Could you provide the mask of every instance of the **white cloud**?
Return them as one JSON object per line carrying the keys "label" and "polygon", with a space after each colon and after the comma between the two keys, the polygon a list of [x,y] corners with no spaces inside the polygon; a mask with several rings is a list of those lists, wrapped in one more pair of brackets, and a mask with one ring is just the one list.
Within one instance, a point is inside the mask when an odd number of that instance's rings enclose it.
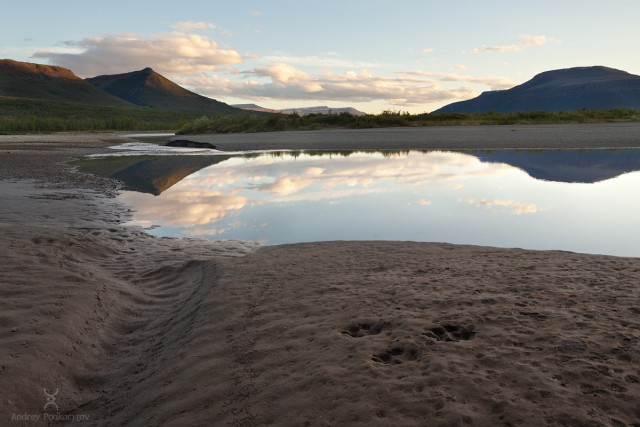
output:
{"label": "white cloud", "polygon": [[420,53],[423,55],[428,55],[433,53],[433,49],[431,48],[424,48],[420,50]]}
{"label": "white cloud", "polygon": [[[314,76],[289,65],[279,64],[243,72],[248,78],[243,82],[203,76],[191,79],[184,79],[180,81],[195,91],[214,97],[224,94],[231,94],[235,97],[256,100],[307,100],[355,102],[384,101],[391,105],[402,107],[414,106],[450,100],[468,99],[476,94],[474,89],[468,87],[444,88],[436,80],[419,77],[392,77],[376,76],[366,70],[358,72],[351,71],[340,73],[330,71]],[[258,79],[265,77],[269,78],[268,83]]]}
{"label": "white cloud", "polygon": [[162,73],[190,73],[198,71],[214,70],[221,66],[243,62],[242,56],[234,50],[221,48],[217,42],[203,35],[178,32],[156,34],[151,37],[124,34],[95,38],[89,38],[76,42],[67,42],[69,46],[82,49],[81,53],[60,53],[50,50],[36,52],[33,57],[46,59],[51,63],[72,69],[75,73],[83,77],[127,72],[150,67]]}
{"label": "white cloud", "polygon": [[507,45],[496,45],[484,46],[480,48],[475,48],[469,51],[466,51],[462,53],[480,54],[481,53],[501,53],[521,51],[522,50],[530,47],[544,45],[549,41],[547,37],[543,35],[524,35],[519,37],[518,42]]}
{"label": "white cloud", "polygon": [[[500,77],[477,77],[452,73],[436,73],[424,71],[400,71],[390,75],[388,71],[394,65],[370,61],[350,60],[333,51],[324,55],[296,56],[281,54],[265,56],[243,54],[231,48],[226,48],[201,31],[214,30],[220,34],[221,30],[212,23],[201,21],[179,21],[171,26],[178,31],[150,35],[130,34],[118,34],[67,42],[63,48],[48,48],[37,51],[32,57],[45,59],[50,63],[69,68],[82,77],[129,72],[150,66],[177,83],[203,95],[218,99],[222,97],[251,102],[285,102],[294,101],[315,102],[376,103],[386,108],[413,109],[470,98],[477,95],[479,84],[488,86],[492,89],[504,89],[514,85],[511,80]],[[541,44],[547,39],[542,36],[523,36],[517,46]],[[425,55],[434,52],[431,48],[424,48],[420,52]],[[246,61],[252,66],[236,67]]]}
{"label": "white cloud", "polygon": [[438,73],[423,71],[401,71],[397,73],[399,74],[428,77],[443,82],[464,82],[478,84],[483,84],[491,87],[492,90],[509,88],[514,86],[514,82],[508,78],[502,77],[479,77],[449,73]]}
{"label": "white cloud", "polygon": [[333,68],[348,68],[352,69],[373,68],[377,68],[392,65],[384,63],[365,61],[357,61],[345,59],[335,55],[319,56],[301,56],[279,55],[271,55],[262,58],[265,62],[274,64],[279,63],[284,63],[292,65],[310,67]]}
{"label": "white cloud", "polygon": [[200,21],[180,21],[171,25],[171,28],[180,31],[206,30],[216,29],[216,27],[214,24]]}
{"label": "white cloud", "polygon": [[310,80],[311,78],[308,74],[290,65],[283,63],[272,65],[267,67],[254,69],[248,72],[250,74],[269,77],[275,81],[281,83],[293,83]]}

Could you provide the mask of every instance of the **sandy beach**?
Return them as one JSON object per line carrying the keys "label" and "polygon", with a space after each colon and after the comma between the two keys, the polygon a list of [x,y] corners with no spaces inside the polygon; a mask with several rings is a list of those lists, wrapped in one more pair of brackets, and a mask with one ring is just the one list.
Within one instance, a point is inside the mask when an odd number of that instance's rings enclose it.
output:
{"label": "sandy beach", "polygon": [[[131,212],[115,200],[120,183],[74,171],[67,161],[128,140],[118,135],[0,136],[0,214],[2,267],[0,277],[0,425],[185,426],[189,425],[394,426],[640,426],[640,259],[571,253],[410,242],[348,241],[262,246],[249,242],[154,238],[141,229],[122,226]],[[536,141],[566,141],[577,131],[585,146],[640,147],[639,124],[575,127],[529,130],[537,136],[508,146],[520,149]],[[245,136],[249,142],[262,138],[282,148],[315,148],[283,133]],[[207,137],[222,149],[269,149],[266,143],[231,144],[240,135]],[[455,149],[492,147],[489,141],[502,141],[489,133],[472,143],[466,135]],[[420,148],[442,148],[443,139],[421,137]],[[365,133],[358,149],[368,148],[373,139]],[[339,139],[326,149],[351,149]],[[581,148],[581,139],[573,138],[571,147]],[[393,149],[415,148],[400,142]],[[464,131],[482,135],[481,128]]]}
{"label": "sandy beach", "polygon": [[181,135],[171,138],[210,143],[220,150],[228,151],[241,150],[272,150],[279,149],[302,150],[418,150],[422,149],[463,150],[492,149],[562,149],[621,148],[640,147],[640,123],[601,123],[595,124],[506,125],[502,126],[447,126],[359,129],[337,129],[310,131],[292,131],[242,134],[237,133],[227,134]]}

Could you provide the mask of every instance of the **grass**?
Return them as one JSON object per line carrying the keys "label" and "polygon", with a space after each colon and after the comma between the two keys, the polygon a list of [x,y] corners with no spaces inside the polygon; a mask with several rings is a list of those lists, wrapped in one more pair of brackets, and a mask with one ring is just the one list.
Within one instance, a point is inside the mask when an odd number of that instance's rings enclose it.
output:
{"label": "grass", "polygon": [[139,107],[116,107],[98,106],[59,102],[7,97],[0,96],[0,134],[40,133],[82,131],[86,132],[115,131],[175,130],[185,126],[190,122],[196,119],[201,113],[191,113],[159,110]]}
{"label": "grass", "polygon": [[304,116],[293,114],[275,114],[268,116],[242,115],[226,116],[222,115],[201,117],[189,122],[178,130],[178,134],[261,132],[292,130],[347,129],[356,129],[406,126],[411,127],[445,125],[498,125],[531,124],[588,123],[615,122],[640,122],[640,111],[620,109],[613,110],[584,110],[560,112],[538,111],[510,113],[450,113],[432,114],[428,113],[413,115],[405,112],[387,111],[377,115],[356,116],[346,113],[330,115],[313,114]]}
{"label": "grass", "polygon": [[0,134],[67,132],[133,131],[168,130],[181,134],[259,132],[294,130],[343,129],[357,129],[406,126],[410,127],[444,125],[502,125],[525,124],[624,122],[640,122],[640,111],[619,109],[602,111],[584,110],[561,112],[538,111],[511,113],[454,113],[432,114],[427,113],[414,115],[405,112],[387,111],[377,115],[355,116],[347,113],[327,115],[315,114],[300,116],[296,114],[218,114],[211,116],[202,116],[198,113],[171,111],[138,107],[109,107],[0,96]]}

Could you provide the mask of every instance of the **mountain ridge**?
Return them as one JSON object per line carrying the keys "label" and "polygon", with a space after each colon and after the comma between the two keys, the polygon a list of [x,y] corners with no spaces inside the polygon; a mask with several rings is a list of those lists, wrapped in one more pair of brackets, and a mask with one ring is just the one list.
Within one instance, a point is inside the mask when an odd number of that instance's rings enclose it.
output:
{"label": "mountain ridge", "polygon": [[348,113],[354,115],[365,115],[367,114],[352,107],[342,107],[334,108],[326,106],[318,106],[294,108],[278,109],[271,109],[260,106],[256,104],[232,104],[233,107],[249,111],[255,111],[275,113],[286,114],[293,114],[295,113],[300,115],[315,114],[333,114]]}
{"label": "mountain ridge", "polygon": [[133,104],[114,96],[95,87],[74,74],[71,70],[63,67],[17,61],[3,58],[0,62],[0,96],[16,98],[77,103],[81,104],[120,107],[133,107]]}
{"label": "mountain ridge", "polygon": [[603,66],[587,66],[546,71],[536,75],[531,79],[510,89],[485,92],[473,99],[451,103],[432,113],[476,113],[494,111],[500,113],[541,110],[546,111],[568,111],[584,109],[594,110],[625,109],[633,109],[640,110],[640,77],[625,71]]}
{"label": "mountain ridge", "polygon": [[89,83],[102,90],[133,104],[144,107],[189,112],[216,113],[226,113],[230,114],[239,113],[239,109],[232,107],[225,103],[192,92],[178,85],[148,67],[141,70],[118,74],[102,75],[85,79]]}

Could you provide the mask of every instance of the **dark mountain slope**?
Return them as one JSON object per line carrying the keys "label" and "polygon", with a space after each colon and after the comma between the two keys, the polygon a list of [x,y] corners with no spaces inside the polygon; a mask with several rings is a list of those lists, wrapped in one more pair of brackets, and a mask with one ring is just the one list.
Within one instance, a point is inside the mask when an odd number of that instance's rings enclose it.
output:
{"label": "dark mountain slope", "polygon": [[176,84],[149,68],[138,71],[113,75],[104,75],[86,79],[91,84],[111,94],[134,104],[142,106],[166,110],[208,113],[238,113],[242,111],[226,104],[197,94],[187,90]]}
{"label": "dark mountain slope", "polygon": [[640,77],[623,71],[601,66],[581,67],[542,72],[527,82],[507,90],[485,92],[473,99],[449,104],[433,113],[468,112],[483,112],[494,111],[502,113],[511,112],[541,110],[548,111],[566,111],[584,109],[596,110],[623,109],[640,109]]}
{"label": "dark mountain slope", "polygon": [[72,71],[62,67],[15,61],[3,58],[0,62],[0,96],[47,101],[53,101],[80,104],[120,107],[134,106],[128,102],[103,91],[76,76]]}

